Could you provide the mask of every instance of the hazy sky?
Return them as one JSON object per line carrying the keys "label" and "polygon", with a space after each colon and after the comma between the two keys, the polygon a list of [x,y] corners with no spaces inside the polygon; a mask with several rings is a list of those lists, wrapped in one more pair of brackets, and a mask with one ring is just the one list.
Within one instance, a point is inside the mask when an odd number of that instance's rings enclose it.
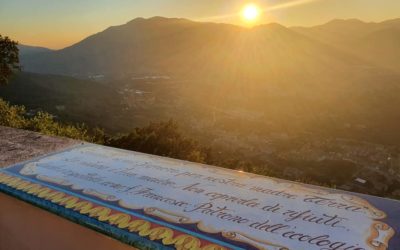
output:
{"label": "hazy sky", "polygon": [[234,0],[0,0],[0,34],[9,36],[23,44],[36,45],[52,48],[61,48],[72,44],[94,33],[101,31],[110,26],[123,24],[137,17],[163,16],[168,17],[182,17],[194,20],[232,23],[241,25],[241,19],[237,14],[245,3],[254,3],[266,10],[258,22],[262,23],[277,22],[287,26],[307,26],[321,24],[336,18],[356,18],[366,21],[380,21],[400,17],[400,0],[256,0],[252,1]]}

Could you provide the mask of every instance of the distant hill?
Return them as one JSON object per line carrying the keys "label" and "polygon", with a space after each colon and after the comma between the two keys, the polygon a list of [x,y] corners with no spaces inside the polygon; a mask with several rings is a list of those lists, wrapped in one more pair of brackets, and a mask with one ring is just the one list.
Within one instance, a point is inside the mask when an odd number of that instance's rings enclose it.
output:
{"label": "distant hill", "polygon": [[32,56],[39,53],[47,52],[51,52],[52,50],[47,48],[35,46],[32,46],[20,44],[19,46],[18,44],[19,52],[21,57],[30,56]]}
{"label": "distant hill", "polygon": [[[75,79],[75,78],[51,75],[41,75],[29,73],[20,73],[11,79],[10,84],[0,87],[0,97],[15,104],[21,104],[26,106],[28,111],[36,112],[42,110],[58,116],[58,118],[69,122],[86,122],[93,126],[99,125],[99,121],[116,119],[123,109],[120,103],[120,97],[116,90],[105,85],[95,82]],[[116,125],[115,129],[118,129],[118,125]]]}
{"label": "distant hill", "polygon": [[389,20],[379,23],[368,23],[355,19],[351,19],[347,20],[334,20],[323,25],[306,28],[302,27],[295,27],[291,29],[295,31],[328,44],[336,47],[365,59],[372,63],[400,72],[400,19]]}

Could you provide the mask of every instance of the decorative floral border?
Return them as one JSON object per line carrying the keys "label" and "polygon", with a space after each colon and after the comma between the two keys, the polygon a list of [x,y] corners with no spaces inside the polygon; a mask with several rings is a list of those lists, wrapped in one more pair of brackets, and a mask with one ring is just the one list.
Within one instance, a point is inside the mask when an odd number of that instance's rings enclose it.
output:
{"label": "decorative floral border", "polygon": [[[312,193],[320,195],[328,195],[347,202],[351,204],[363,207],[367,212],[368,216],[372,221],[370,228],[370,234],[366,241],[367,245],[376,250],[386,250],[388,247],[390,239],[394,236],[395,232],[390,226],[380,221],[381,220],[386,218],[387,216],[385,212],[378,209],[367,201],[359,197],[353,195],[337,193],[327,190],[317,189],[291,182],[283,182],[281,183],[277,180],[272,179],[275,183],[283,184],[296,192],[303,192]],[[134,207],[138,209],[144,209],[145,213],[161,218],[166,221],[181,224],[195,224],[201,231],[209,233],[221,233],[224,238],[238,242],[242,242],[251,245],[257,249],[278,250],[286,250],[286,247],[269,242],[253,238],[238,232],[217,232],[211,228],[207,227],[200,221],[192,221],[184,216],[167,211],[160,210],[157,208],[150,208]],[[80,190],[85,194],[91,195],[106,201],[117,201],[120,206],[127,208],[134,208],[130,205],[126,204],[121,200],[119,200],[115,197],[100,193],[93,190],[83,189],[80,187],[74,185],[63,179],[56,179],[41,175],[38,174],[36,170],[38,161],[34,161],[24,165],[20,171],[21,174],[26,175],[35,176],[37,179],[64,186],[69,186],[73,189]],[[250,174],[246,176],[253,179],[258,178],[264,179],[267,177]],[[219,170],[213,169],[216,174]]]}
{"label": "decorative floral border", "polygon": [[64,193],[59,191],[56,191],[38,184],[23,180],[21,178],[10,176],[0,172],[0,183],[12,188],[51,202],[84,215],[97,219],[97,220],[130,232],[153,241],[161,241],[164,246],[171,246],[177,249],[206,250],[228,250],[228,248],[223,247],[178,231],[152,223],[142,219],[102,206],[96,204]]}

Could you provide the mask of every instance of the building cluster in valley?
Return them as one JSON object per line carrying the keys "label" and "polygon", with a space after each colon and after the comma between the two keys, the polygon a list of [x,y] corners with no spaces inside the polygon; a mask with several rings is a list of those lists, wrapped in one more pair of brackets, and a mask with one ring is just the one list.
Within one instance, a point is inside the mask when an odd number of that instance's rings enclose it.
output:
{"label": "building cluster in valley", "polygon": [[231,144],[240,147],[236,152],[242,152],[246,159],[252,159],[258,162],[263,162],[265,168],[279,169],[278,177],[309,182],[317,184],[326,184],[344,190],[391,197],[400,198],[400,151],[397,147],[346,139],[327,139],[313,140],[309,138],[295,139],[288,136],[280,136],[262,137],[253,135],[242,137],[222,131],[211,141],[220,148],[229,148]]}

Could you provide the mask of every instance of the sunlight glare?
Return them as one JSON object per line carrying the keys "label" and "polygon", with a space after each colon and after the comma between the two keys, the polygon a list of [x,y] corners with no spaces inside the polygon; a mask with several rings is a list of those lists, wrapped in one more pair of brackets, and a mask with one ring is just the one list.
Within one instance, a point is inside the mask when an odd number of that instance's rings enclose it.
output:
{"label": "sunlight glare", "polygon": [[243,7],[242,12],[242,17],[245,21],[249,22],[253,22],[256,21],[260,14],[260,10],[258,6],[254,4],[247,4],[247,5]]}

